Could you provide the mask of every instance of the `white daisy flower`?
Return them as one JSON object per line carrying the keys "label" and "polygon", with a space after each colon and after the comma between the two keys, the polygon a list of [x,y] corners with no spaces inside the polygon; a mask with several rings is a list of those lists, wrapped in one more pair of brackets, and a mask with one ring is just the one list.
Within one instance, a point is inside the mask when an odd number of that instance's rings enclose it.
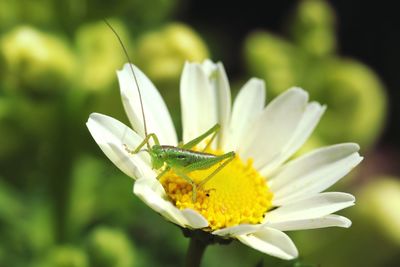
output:
{"label": "white daisy flower", "polygon": [[[184,143],[196,138],[217,123],[222,127],[207,153],[218,154],[235,151],[235,158],[198,190],[195,202],[193,202],[191,186],[182,178],[170,171],[157,180],[160,170],[153,169],[148,153],[130,154],[125,148],[135,149],[145,138],[144,127],[138,93],[129,64],[117,72],[124,107],[133,129],[110,117],[95,113],[90,115],[87,126],[94,139],[110,160],[125,173],[135,180],[133,192],[149,206],[168,220],[184,228],[197,229],[222,238],[233,238],[261,252],[284,259],[293,259],[299,255],[293,242],[283,231],[329,227],[348,227],[352,224],[349,219],[332,213],[354,205],[355,198],[350,194],[338,192],[322,192],[339,180],[361,161],[358,144],[346,143],[321,148],[294,159],[290,158],[307,140],[324,112],[325,106],[309,101],[307,92],[299,88],[292,88],[274,99],[265,108],[265,86],[263,81],[253,78],[242,87],[232,106],[228,80],[222,64],[206,60],[202,64],[186,63],[181,78],[180,92]],[[165,103],[154,85],[137,67],[133,66],[141,91],[148,132],[156,134],[162,145],[179,146],[177,134]],[[188,174],[194,182],[198,183],[216,167],[209,170],[195,171]],[[203,149],[201,144],[196,149]]]}

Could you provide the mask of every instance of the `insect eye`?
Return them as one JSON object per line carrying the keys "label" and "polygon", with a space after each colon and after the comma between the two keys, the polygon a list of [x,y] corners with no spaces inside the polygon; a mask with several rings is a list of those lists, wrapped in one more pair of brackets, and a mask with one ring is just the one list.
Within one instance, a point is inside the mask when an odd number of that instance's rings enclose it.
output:
{"label": "insect eye", "polygon": [[186,157],[183,155],[178,155],[177,158],[180,159],[184,159]]}

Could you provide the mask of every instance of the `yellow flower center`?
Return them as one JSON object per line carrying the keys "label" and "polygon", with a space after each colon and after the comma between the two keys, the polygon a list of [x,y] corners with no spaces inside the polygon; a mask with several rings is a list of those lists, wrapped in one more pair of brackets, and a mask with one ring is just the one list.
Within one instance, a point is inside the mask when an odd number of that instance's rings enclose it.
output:
{"label": "yellow flower center", "polygon": [[[267,210],[272,207],[272,200],[273,194],[269,189],[265,179],[254,169],[252,160],[244,162],[236,155],[234,159],[223,168],[206,183],[202,186],[197,188],[196,198],[193,202],[192,193],[192,186],[184,179],[172,171],[170,171],[161,178],[160,181],[169,197],[176,207],[182,210],[188,208],[194,209],[203,215],[209,221],[209,230],[215,230],[231,226],[242,224],[256,224],[262,221]],[[218,164],[206,170],[193,171],[187,174],[196,184],[198,184],[217,168],[221,164]],[[218,155],[223,154],[219,151],[210,150],[206,152]]]}

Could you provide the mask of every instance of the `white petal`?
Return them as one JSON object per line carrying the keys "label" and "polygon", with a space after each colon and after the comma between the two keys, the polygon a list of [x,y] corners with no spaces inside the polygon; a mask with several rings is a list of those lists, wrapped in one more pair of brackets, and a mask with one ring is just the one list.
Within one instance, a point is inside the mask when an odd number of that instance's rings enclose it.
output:
{"label": "white petal", "polygon": [[268,105],[258,119],[253,124],[247,138],[243,144],[241,145],[239,150],[244,158],[253,158],[255,168],[259,169],[278,156],[291,139],[306,109],[308,98],[308,93],[299,88],[292,88],[287,91],[276,98]]}
{"label": "white petal", "polygon": [[[208,77],[214,73],[216,69],[216,64],[212,61],[210,59],[206,59],[200,64],[199,64],[203,70],[207,77]],[[198,63],[194,63],[192,64],[196,64]]]}
{"label": "white petal", "polygon": [[207,227],[209,223],[208,222],[201,214],[196,211],[192,209],[186,209],[181,211],[182,215],[186,218],[187,222],[187,223],[191,228],[196,229],[203,228]]}
{"label": "white petal", "polygon": [[133,188],[133,192],[145,203],[151,208],[162,215],[168,220],[183,227],[187,226],[187,220],[177,208],[169,201],[167,199],[164,189],[158,181],[154,179],[138,179],[135,183]]}
{"label": "white petal", "polygon": [[197,137],[209,129],[217,123],[217,104],[213,90],[206,74],[202,68],[201,65],[193,63],[186,63],[183,70],[180,85],[181,109],[182,114],[183,142],[185,143]]}
{"label": "white petal", "polygon": [[292,136],[291,139],[282,150],[280,154],[272,161],[267,163],[267,165],[260,170],[261,174],[266,177],[270,177],[273,173],[273,171],[294,154],[307,140],[317,125],[322,115],[326,109],[326,106],[321,106],[319,103],[313,102],[308,104],[299,124]]}
{"label": "white petal", "polygon": [[221,127],[217,142],[219,148],[222,148],[227,141],[226,138],[229,127],[229,121],[231,110],[231,96],[229,82],[223,65],[219,61],[216,65],[215,73],[210,77],[213,77],[211,81],[213,85],[214,94],[217,100],[217,116],[218,116],[217,120]]}
{"label": "white petal", "polygon": [[125,64],[123,69],[121,71],[117,71],[123,105],[130,121],[134,129],[143,137],[145,134],[139,95],[133,74],[130,67],[131,65],[137,78],[137,79],[142,97],[144,110],[148,133],[155,133],[159,139],[160,143],[164,145],[177,145],[177,138],[170,114],[160,94],[153,84],[144,73],[140,71],[137,67],[133,65]]}
{"label": "white petal", "polygon": [[333,214],[331,214],[326,216],[318,218],[305,219],[286,221],[279,222],[273,223],[266,223],[265,225],[269,227],[277,229],[283,231],[289,231],[298,230],[313,229],[331,227],[339,227],[348,228],[351,226],[351,222],[348,218]]}
{"label": "white petal", "polygon": [[135,182],[134,187],[134,193],[145,203],[154,210],[159,213],[163,216],[170,221],[183,227],[185,226],[186,220],[178,209],[172,205],[172,203],[166,200],[166,195],[164,190],[157,180],[153,179],[140,179]]}
{"label": "white petal", "polygon": [[131,149],[136,148],[143,138],[139,136],[128,127],[122,123],[108,116],[96,113],[92,113],[89,118],[86,124],[92,136],[104,153],[119,169],[132,178],[147,177],[154,177],[155,173],[150,169],[150,161],[148,155],[144,153],[133,155],[127,152],[124,145]]}
{"label": "white petal", "polygon": [[263,226],[259,224],[256,225],[252,224],[241,224],[234,226],[225,228],[212,232],[212,234],[222,236],[226,236],[231,237],[240,235],[244,235],[256,232],[257,231]]}
{"label": "white petal", "polygon": [[193,212],[187,210],[184,212],[182,212],[177,208],[168,200],[165,192],[162,186],[157,180],[153,179],[140,179],[135,182],[134,187],[134,193],[145,203],[154,210],[159,213],[163,216],[168,220],[174,223],[183,227],[189,227],[194,229],[206,227],[208,223],[205,225],[204,221],[200,217],[202,215],[195,216]]}
{"label": "white petal", "polygon": [[278,230],[271,228],[264,228],[258,232],[249,235],[245,235],[237,236],[238,240],[247,245],[253,248],[262,252],[282,259],[289,260],[293,259],[298,257],[298,252],[292,240],[284,233]]}
{"label": "white petal", "polygon": [[279,206],[287,204],[300,198],[318,193],[326,189],[335,183],[353,169],[363,158],[358,155],[359,145],[352,143],[345,143],[322,148],[307,154],[285,165],[281,169],[269,183],[272,191],[274,192],[274,205]]}
{"label": "white petal", "polygon": [[247,136],[250,131],[249,127],[253,124],[255,119],[260,115],[264,107],[265,103],[265,84],[263,80],[252,78],[245,84],[239,92],[235,100],[232,111],[232,116],[230,122],[228,136],[228,140],[225,145],[224,151],[229,151],[236,150],[243,139],[247,138]]}
{"label": "white petal", "polygon": [[355,198],[350,194],[338,192],[325,192],[306,198],[297,201],[278,208],[267,213],[264,222],[268,223],[272,223],[296,220],[309,219],[323,217],[330,214],[348,207],[354,205]]}

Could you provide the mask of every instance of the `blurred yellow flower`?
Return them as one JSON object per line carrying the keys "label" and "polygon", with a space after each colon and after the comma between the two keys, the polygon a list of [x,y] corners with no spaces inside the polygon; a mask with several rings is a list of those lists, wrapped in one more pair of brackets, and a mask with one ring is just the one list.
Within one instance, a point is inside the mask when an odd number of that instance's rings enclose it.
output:
{"label": "blurred yellow flower", "polygon": [[168,82],[177,80],[182,70],[183,63],[187,60],[192,61],[201,61],[208,57],[209,53],[207,47],[199,35],[187,25],[180,23],[171,23],[157,31],[153,31],[145,34],[139,38],[137,46],[137,62],[150,77],[156,81],[163,82]]}
{"label": "blurred yellow flower", "polygon": [[68,88],[75,75],[76,59],[72,50],[62,38],[39,31],[29,26],[20,26],[9,32],[2,37],[0,43],[0,52],[4,62],[3,63],[5,82],[7,86],[17,90],[24,88],[28,89],[36,93],[42,93],[47,94],[56,91],[61,88]]}

